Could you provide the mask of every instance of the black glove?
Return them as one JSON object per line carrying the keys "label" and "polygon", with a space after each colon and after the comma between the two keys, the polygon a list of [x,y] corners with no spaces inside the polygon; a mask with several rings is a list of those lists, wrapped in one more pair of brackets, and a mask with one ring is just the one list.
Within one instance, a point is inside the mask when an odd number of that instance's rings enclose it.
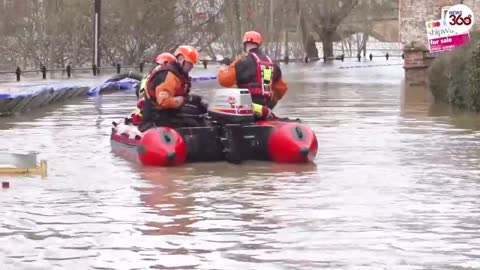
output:
{"label": "black glove", "polygon": [[202,101],[202,97],[198,95],[188,95],[186,99],[187,103],[198,106],[200,105]]}
{"label": "black glove", "polygon": [[223,58],[220,62],[220,64],[230,65],[232,62],[230,58],[227,57]]}
{"label": "black glove", "polygon": [[187,96],[190,92],[192,84],[191,83],[191,77],[189,77],[187,82],[185,86],[185,90],[187,94]]}
{"label": "black glove", "polygon": [[199,107],[200,111],[203,113],[207,113],[208,111],[208,103],[204,101],[201,101],[198,107]]}

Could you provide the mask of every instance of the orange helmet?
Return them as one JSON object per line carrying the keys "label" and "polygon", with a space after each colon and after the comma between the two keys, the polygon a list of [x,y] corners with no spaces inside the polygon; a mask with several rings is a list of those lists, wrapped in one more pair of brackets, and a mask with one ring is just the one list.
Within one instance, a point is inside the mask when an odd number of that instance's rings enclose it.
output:
{"label": "orange helmet", "polygon": [[255,31],[249,31],[245,33],[243,37],[243,43],[250,42],[255,43],[259,45],[261,45],[263,40],[261,34]]}
{"label": "orange helmet", "polygon": [[166,52],[159,54],[154,60],[154,62],[160,65],[165,63],[166,62],[171,62],[175,61],[175,56],[173,54]]}
{"label": "orange helmet", "polygon": [[197,51],[197,50],[190,46],[186,45],[181,45],[183,46],[179,46],[174,53],[174,56],[177,57],[181,54],[182,55],[185,57],[186,61],[190,62],[190,63],[194,64],[198,61],[199,55]]}

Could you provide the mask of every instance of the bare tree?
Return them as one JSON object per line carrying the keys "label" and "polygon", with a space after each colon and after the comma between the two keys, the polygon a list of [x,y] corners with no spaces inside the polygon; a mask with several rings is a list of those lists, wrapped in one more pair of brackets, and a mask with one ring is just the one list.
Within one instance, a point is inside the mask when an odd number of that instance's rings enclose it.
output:
{"label": "bare tree", "polygon": [[363,50],[363,55],[366,56],[366,47],[367,41],[370,36],[376,36],[374,32],[374,28],[376,24],[381,23],[384,18],[395,16],[394,12],[398,10],[399,0],[362,0],[342,22],[337,29],[342,36],[350,36],[354,34],[361,33],[361,38],[357,42],[357,54],[360,54]]}
{"label": "bare tree", "polygon": [[177,36],[175,44],[171,44],[175,47],[179,44],[188,43],[196,47],[202,55],[211,45],[219,39],[222,33],[221,22],[221,15],[224,11],[224,2],[212,0],[208,1],[204,0],[195,0],[191,1],[177,1],[177,3],[181,3],[178,7],[177,11],[181,16],[191,18],[188,20],[183,20],[177,24],[182,30]]}
{"label": "bare tree", "polygon": [[[310,58],[318,58],[318,51],[315,45],[315,38],[323,43],[323,56],[329,58],[333,57],[333,42],[348,38],[357,33],[364,33],[364,37],[371,35],[372,19],[364,14],[372,14],[371,10],[375,10],[397,0],[375,1],[343,0],[189,0],[170,1],[166,0],[103,0],[101,49],[103,66],[117,64],[132,65],[151,60],[156,54],[166,51],[172,52],[179,44],[189,44],[197,47],[203,57],[208,56],[214,59],[219,55],[234,57],[243,51],[242,36],[245,31],[254,30],[260,32],[264,38],[263,47],[272,58],[279,59],[283,56],[292,55],[297,58],[306,55]],[[6,65],[18,65],[24,68],[45,65],[49,68],[62,67],[68,64],[78,67],[91,65],[93,29],[92,23],[93,1],[77,0],[17,0],[14,4],[25,3],[27,13],[22,15],[8,12],[0,8],[0,49],[4,52],[0,56],[0,61]],[[343,42],[343,48],[352,47],[353,42]],[[365,38],[358,50],[365,50]],[[12,10],[19,10],[18,5]]]}
{"label": "bare tree", "polygon": [[294,2],[285,0],[246,0],[240,1],[226,0],[224,14],[225,22],[224,27],[225,31],[225,35],[221,38],[223,46],[229,46],[224,49],[226,55],[238,55],[243,51],[242,36],[246,31],[256,31],[262,34],[264,39],[263,48],[272,58],[277,59],[281,57],[283,44],[285,41],[287,28],[295,25],[296,14],[294,9]]}
{"label": "bare tree", "polygon": [[15,4],[24,3],[23,10],[28,14],[20,15],[15,13],[18,7],[13,6],[11,16],[14,17],[6,27],[1,40],[6,41],[3,45],[4,53],[10,57],[6,58],[10,65],[18,66],[39,68],[41,65],[45,65],[49,68],[53,68],[63,66],[68,62],[73,62],[80,65],[86,62],[86,58],[81,56],[89,49],[88,43],[90,30],[91,20],[89,16],[89,3],[85,1],[77,0],[64,1],[60,0],[51,0],[43,1],[34,0],[14,2]]}
{"label": "bare tree", "polygon": [[129,65],[142,61],[146,52],[163,40],[170,40],[174,38],[175,32],[175,4],[173,1],[159,0],[155,1],[139,0],[104,0],[102,31],[102,54],[107,58],[102,60],[109,62],[110,64],[121,63]]}
{"label": "bare tree", "polygon": [[323,57],[326,59],[333,57],[333,42],[338,38],[337,29],[340,24],[352,11],[358,4],[360,0],[302,0],[306,18],[308,18],[311,29],[319,35],[323,46]]}

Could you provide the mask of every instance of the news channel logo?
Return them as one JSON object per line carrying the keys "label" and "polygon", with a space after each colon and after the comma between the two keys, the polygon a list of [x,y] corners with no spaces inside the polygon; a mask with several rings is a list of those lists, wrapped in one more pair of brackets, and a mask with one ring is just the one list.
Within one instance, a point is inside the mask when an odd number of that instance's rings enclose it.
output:
{"label": "news channel logo", "polygon": [[445,25],[449,28],[456,33],[460,34],[464,33],[468,33],[473,26],[475,21],[473,11],[467,6],[463,4],[458,4],[453,6],[448,9],[444,16]]}

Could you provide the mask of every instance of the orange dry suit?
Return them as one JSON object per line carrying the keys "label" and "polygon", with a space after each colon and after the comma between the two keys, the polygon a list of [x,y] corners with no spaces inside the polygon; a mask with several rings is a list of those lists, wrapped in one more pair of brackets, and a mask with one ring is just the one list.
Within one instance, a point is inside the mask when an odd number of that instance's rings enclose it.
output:
{"label": "orange dry suit", "polygon": [[240,88],[247,88],[250,92],[252,96],[254,110],[258,119],[266,119],[273,115],[271,111],[276,105],[279,100],[284,96],[288,88],[287,84],[283,79],[280,67],[272,61],[269,57],[265,55],[258,48],[250,50],[246,55],[239,56],[234,62],[230,64],[226,70],[220,68],[218,75],[218,80],[221,85],[225,87],[231,87],[235,85]]}
{"label": "orange dry suit", "polygon": [[189,76],[185,73],[177,62],[173,62],[163,66],[157,66],[148,76],[146,80],[145,95],[145,101],[143,110],[142,125],[147,123],[159,126],[170,126],[170,118],[175,117],[179,111],[181,106],[174,97],[186,97],[188,93],[186,88],[189,84]]}

